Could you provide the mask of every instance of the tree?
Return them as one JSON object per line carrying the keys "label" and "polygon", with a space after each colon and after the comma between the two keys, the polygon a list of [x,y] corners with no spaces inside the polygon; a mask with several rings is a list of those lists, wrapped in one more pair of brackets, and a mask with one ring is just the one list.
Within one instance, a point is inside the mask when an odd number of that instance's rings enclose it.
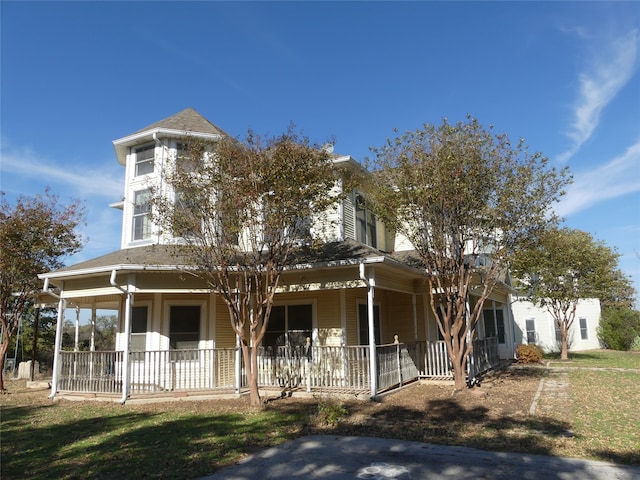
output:
{"label": "tree", "polygon": [[[514,147],[505,134],[494,134],[493,127],[484,129],[475,118],[468,117],[466,121],[451,125],[445,119],[440,126],[429,125],[388,140],[383,147],[371,149],[375,154],[374,169],[375,184],[370,197],[377,214],[385,223],[411,241],[427,272],[427,286],[432,312],[437,321],[453,366],[456,391],[464,389],[466,367],[477,325],[485,300],[497,283],[504,278],[509,260],[515,251],[556,220],[549,208],[558,198],[569,179],[567,170],[558,171],[548,166],[548,160],[539,153],[530,154],[522,139]],[[477,299],[472,306],[468,299],[472,293]]]}
{"label": "tree", "polygon": [[604,298],[613,303],[618,304],[623,301],[623,297],[631,293],[629,280],[617,269],[619,254],[600,241],[596,241],[588,232],[565,228],[550,228],[540,236],[538,244],[531,244],[529,249],[520,252],[513,262],[513,273],[522,281],[524,293],[529,300],[545,308],[551,314],[555,321],[561,336],[561,360],[568,360],[568,333],[574,321],[578,301],[585,298]]}
{"label": "tree", "polygon": [[629,350],[635,338],[640,336],[640,312],[629,308],[603,308],[598,329],[598,336],[601,342],[608,348],[616,350]]}
{"label": "tree", "polygon": [[310,243],[313,231],[323,224],[322,215],[340,199],[337,187],[338,176],[328,151],[310,144],[308,138],[299,136],[291,126],[286,133],[265,140],[250,131],[244,141],[225,138],[213,144],[190,137],[167,177],[170,195],[155,189],[152,195],[152,217],[166,235],[182,238],[176,252],[191,273],[204,280],[212,290],[218,292],[228,308],[232,327],[240,342],[250,393],[250,401],[254,406],[261,403],[258,387],[258,350],[268,325],[274,297],[284,269],[293,262],[294,249]]}
{"label": "tree", "polygon": [[[20,196],[13,207],[6,201],[5,194],[0,194],[0,319],[2,330],[2,340],[0,344],[0,372],[4,367],[5,355],[12,339],[16,334],[21,317],[32,301],[40,286],[37,274],[59,268],[63,265],[63,258],[78,251],[82,245],[82,236],[75,230],[84,220],[84,211],[79,201],[72,201],[67,205],[62,205],[57,195],[52,194],[47,188],[44,193],[31,197]],[[4,390],[4,384],[0,374],[0,390]]]}

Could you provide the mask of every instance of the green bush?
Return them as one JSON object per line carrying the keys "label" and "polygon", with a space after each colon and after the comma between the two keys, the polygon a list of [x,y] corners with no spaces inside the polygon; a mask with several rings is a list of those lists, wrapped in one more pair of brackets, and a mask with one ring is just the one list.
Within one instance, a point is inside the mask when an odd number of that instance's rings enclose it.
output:
{"label": "green bush", "polygon": [[598,330],[598,336],[600,340],[604,345],[608,349],[625,351],[630,350],[635,338],[640,337],[640,312],[626,308],[604,308],[602,313]]}
{"label": "green bush", "polygon": [[544,354],[543,350],[537,345],[527,344],[519,344],[516,348],[516,352],[517,358],[519,363],[531,364],[532,363],[539,363],[542,361]]}
{"label": "green bush", "polygon": [[636,336],[630,346],[629,350],[632,351],[640,351],[640,335],[638,336]]}
{"label": "green bush", "polygon": [[320,425],[328,425],[332,426],[337,424],[340,420],[342,418],[348,415],[348,412],[343,403],[329,397],[314,396],[318,402],[317,411],[315,415],[315,422]]}

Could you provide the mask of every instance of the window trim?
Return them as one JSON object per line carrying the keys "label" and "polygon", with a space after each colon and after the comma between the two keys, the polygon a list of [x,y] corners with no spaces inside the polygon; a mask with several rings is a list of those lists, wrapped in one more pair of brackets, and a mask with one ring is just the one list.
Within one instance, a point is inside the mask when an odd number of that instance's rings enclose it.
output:
{"label": "window trim", "polygon": [[[151,321],[151,316],[152,306],[150,301],[146,301],[144,302],[136,302],[136,305],[132,305],[131,318],[131,337],[129,341],[130,349],[132,351],[146,351],[150,349],[149,342],[150,325]],[[144,333],[138,332],[133,332],[133,309],[138,308],[146,308],[146,325]],[[144,348],[141,350],[133,350],[133,342],[132,340],[134,335],[142,337],[144,335]]]}
{"label": "window trim", "polygon": [[[588,341],[589,339],[588,325],[587,318],[585,317],[579,317],[579,324],[578,324],[580,331],[580,337],[582,341]],[[584,327],[582,324],[583,320],[584,322]]]}
{"label": "window trim", "polygon": [[166,301],[164,308],[164,318],[163,335],[164,339],[162,343],[166,342],[164,350],[175,350],[171,348],[171,307],[178,306],[196,306],[200,308],[198,349],[202,349],[207,340],[206,324],[207,314],[206,300],[176,300],[178,299]]}
{"label": "window trim", "polygon": [[[365,244],[374,248],[377,248],[377,220],[375,215],[367,208],[365,196],[357,192],[354,197],[354,214],[355,240]],[[364,226],[364,239],[362,236],[361,226]],[[359,212],[362,212],[364,219],[360,218]]]}
{"label": "window trim", "polygon": [[[142,197],[146,196],[148,200],[151,195],[151,190],[148,188],[133,191],[133,204],[131,220],[131,241],[135,242],[140,241],[144,241],[150,239],[152,235],[152,229],[150,217],[151,210],[151,206],[149,201],[138,203],[138,197]],[[143,222],[138,229],[136,224],[139,219]],[[138,230],[140,230],[140,238],[135,237]],[[135,212],[139,206],[143,211],[139,212]]]}
{"label": "window trim", "polygon": [[[153,174],[155,170],[155,150],[156,146],[154,142],[153,144],[140,145],[139,147],[134,147],[133,152],[135,156],[134,167],[134,177],[141,177],[147,175]],[[154,153],[149,157],[139,158],[139,153],[148,151],[152,151]],[[150,170],[139,173],[139,167],[145,165],[150,165]]]}
{"label": "window trim", "polygon": [[[286,344],[289,345],[288,332],[288,307],[293,306],[300,306],[311,305],[311,341],[312,345],[317,344],[318,340],[317,321],[317,304],[316,299],[302,298],[300,299],[290,299],[292,300],[274,302],[272,307],[285,307],[285,337],[287,341]],[[265,348],[273,345],[265,345],[264,338],[260,345]],[[268,329],[265,333],[265,335],[270,331]],[[270,318],[269,326],[271,323],[271,316]]]}
{"label": "window trim", "polygon": [[[525,337],[527,341],[527,344],[536,344],[537,342],[537,334],[535,322],[535,318],[531,318],[525,319]],[[533,327],[530,331],[529,326],[529,322],[532,322]],[[530,332],[533,336],[533,341],[530,341],[530,336],[529,338]]]}

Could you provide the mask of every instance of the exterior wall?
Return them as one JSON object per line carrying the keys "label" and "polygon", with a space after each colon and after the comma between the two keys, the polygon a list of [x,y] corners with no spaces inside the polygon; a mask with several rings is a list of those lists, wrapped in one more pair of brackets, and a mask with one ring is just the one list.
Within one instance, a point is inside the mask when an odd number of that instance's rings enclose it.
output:
{"label": "exterior wall", "polygon": [[[550,313],[544,309],[524,300],[516,300],[512,305],[514,320],[516,344],[527,343],[526,319],[534,319],[536,342],[545,352],[559,351],[559,345],[556,340],[555,327],[555,322]],[[576,351],[592,350],[601,348],[597,335],[600,318],[600,303],[598,299],[583,299],[578,302],[574,323],[569,331],[569,351]],[[580,318],[585,318],[587,323],[587,339],[583,340],[581,336],[580,325]]]}

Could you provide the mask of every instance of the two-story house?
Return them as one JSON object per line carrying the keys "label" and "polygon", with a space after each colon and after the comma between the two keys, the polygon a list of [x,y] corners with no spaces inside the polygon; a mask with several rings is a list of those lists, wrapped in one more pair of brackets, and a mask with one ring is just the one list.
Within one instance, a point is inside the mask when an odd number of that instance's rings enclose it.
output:
{"label": "two-story house", "polygon": [[[150,185],[162,188],[168,159],[178,156],[187,135],[214,141],[227,134],[192,109],[187,109],[113,142],[117,160],[125,169],[124,198],[110,206],[123,210],[121,250],[40,276],[48,296],[57,295],[59,309],[52,394],[119,395],[123,403],[129,396],[163,392],[241,392],[244,385],[241,358],[227,308],[217,293],[192,276],[185,275],[179,260],[167,252],[172,239],[164,238],[151,222],[148,203]],[[324,249],[284,273],[260,356],[260,387],[336,390],[376,396],[378,392],[419,377],[452,378],[447,355],[428,302],[424,271],[412,257],[411,247],[406,240],[389,233],[359,199],[359,191],[351,191],[332,211],[333,220]],[[114,352],[73,352],[61,350],[61,332],[64,307],[71,305],[92,310],[111,309],[119,311],[120,325]],[[514,332],[509,303],[510,288],[501,284],[485,304],[484,321],[480,324],[473,357],[476,368],[487,368],[500,358],[513,358]],[[362,168],[351,156],[333,155],[333,160],[347,168]],[[129,332],[122,319],[130,314]]]}

